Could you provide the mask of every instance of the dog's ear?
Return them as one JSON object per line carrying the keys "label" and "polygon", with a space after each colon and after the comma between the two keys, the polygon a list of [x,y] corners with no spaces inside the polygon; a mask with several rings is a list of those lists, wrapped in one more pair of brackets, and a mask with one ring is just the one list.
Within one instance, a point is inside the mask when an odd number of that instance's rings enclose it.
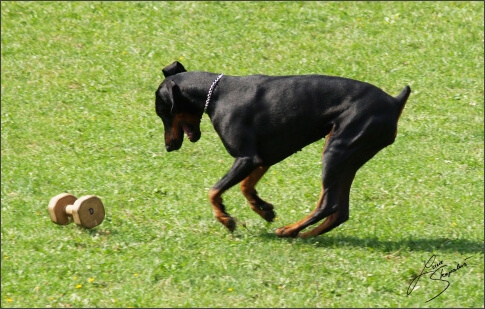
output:
{"label": "dog's ear", "polygon": [[177,61],[176,61],[162,69],[162,71],[165,77],[166,77],[180,73],[185,72],[187,72],[183,65]]}
{"label": "dog's ear", "polygon": [[180,89],[174,81],[170,80],[166,80],[158,90],[157,97],[160,97],[162,99],[160,108],[164,109],[168,111],[173,115],[178,112],[177,104],[176,102],[180,96]]}

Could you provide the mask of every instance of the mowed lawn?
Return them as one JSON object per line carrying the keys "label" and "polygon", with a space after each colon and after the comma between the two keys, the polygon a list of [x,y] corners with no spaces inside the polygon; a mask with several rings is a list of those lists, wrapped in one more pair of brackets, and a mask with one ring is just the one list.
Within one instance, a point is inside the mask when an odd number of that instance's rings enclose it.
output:
{"label": "mowed lawn", "polygon": [[[1,307],[484,307],[484,2],[1,2]],[[165,152],[162,123],[154,111],[154,92],[163,80],[161,69],[177,59],[190,71],[208,71],[230,75],[264,74],[271,75],[314,74],[337,75],[369,82],[396,96],[407,84],[413,89],[400,121],[396,142],[379,153],[357,173],[350,195],[350,220],[329,233],[312,239],[281,239],[274,235],[274,229],[301,219],[315,207],[321,188],[321,154],[325,140],[316,142],[270,169],[258,185],[258,193],[276,207],[277,220],[269,225],[253,212],[236,186],[223,196],[228,212],[238,219],[238,228],[232,236],[214,217],[206,193],[233,164],[205,114],[201,122],[202,138],[197,144],[186,141],[178,152]],[[52,224],[46,208],[51,198],[64,191],[80,197],[91,193],[102,198],[107,214],[103,223],[92,229]]]}

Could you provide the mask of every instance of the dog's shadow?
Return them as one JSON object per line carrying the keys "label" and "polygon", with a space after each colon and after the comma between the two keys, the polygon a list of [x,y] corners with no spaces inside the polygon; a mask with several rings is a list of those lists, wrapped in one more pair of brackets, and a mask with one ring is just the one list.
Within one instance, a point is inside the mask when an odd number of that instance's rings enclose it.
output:
{"label": "dog's shadow", "polygon": [[259,236],[268,240],[278,240],[297,241],[302,244],[308,244],[316,247],[337,248],[351,247],[366,248],[371,248],[376,251],[380,251],[386,253],[391,253],[403,250],[409,251],[436,252],[457,252],[462,254],[484,252],[484,242],[476,241],[465,239],[454,239],[441,237],[431,238],[422,237],[418,238],[414,237],[410,237],[405,239],[387,240],[381,240],[377,238],[361,238],[353,236],[345,236],[323,235],[311,238],[300,239],[298,238],[279,238],[276,234],[268,232],[261,232]]}

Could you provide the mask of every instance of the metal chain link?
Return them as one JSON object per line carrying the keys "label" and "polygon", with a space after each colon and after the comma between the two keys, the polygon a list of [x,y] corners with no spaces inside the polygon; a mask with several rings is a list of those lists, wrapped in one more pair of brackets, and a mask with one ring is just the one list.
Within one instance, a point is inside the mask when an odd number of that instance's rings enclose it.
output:
{"label": "metal chain link", "polygon": [[204,113],[206,113],[210,100],[212,93],[215,87],[221,78],[222,78],[224,74],[222,73],[217,77],[210,87],[207,97],[204,109]]}

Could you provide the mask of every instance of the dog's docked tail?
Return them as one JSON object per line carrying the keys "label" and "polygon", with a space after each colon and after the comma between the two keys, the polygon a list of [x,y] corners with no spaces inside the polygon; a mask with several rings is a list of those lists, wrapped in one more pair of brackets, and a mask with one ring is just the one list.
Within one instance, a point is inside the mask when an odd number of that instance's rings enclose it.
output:
{"label": "dog's docked tail", "polygon": [[411,92],[411,88],[409,86],[405,86],[405,87],[397,97],[395,97],[395,100],[397,104],[399,111],[399,115],[400,115],[404,107]]}

